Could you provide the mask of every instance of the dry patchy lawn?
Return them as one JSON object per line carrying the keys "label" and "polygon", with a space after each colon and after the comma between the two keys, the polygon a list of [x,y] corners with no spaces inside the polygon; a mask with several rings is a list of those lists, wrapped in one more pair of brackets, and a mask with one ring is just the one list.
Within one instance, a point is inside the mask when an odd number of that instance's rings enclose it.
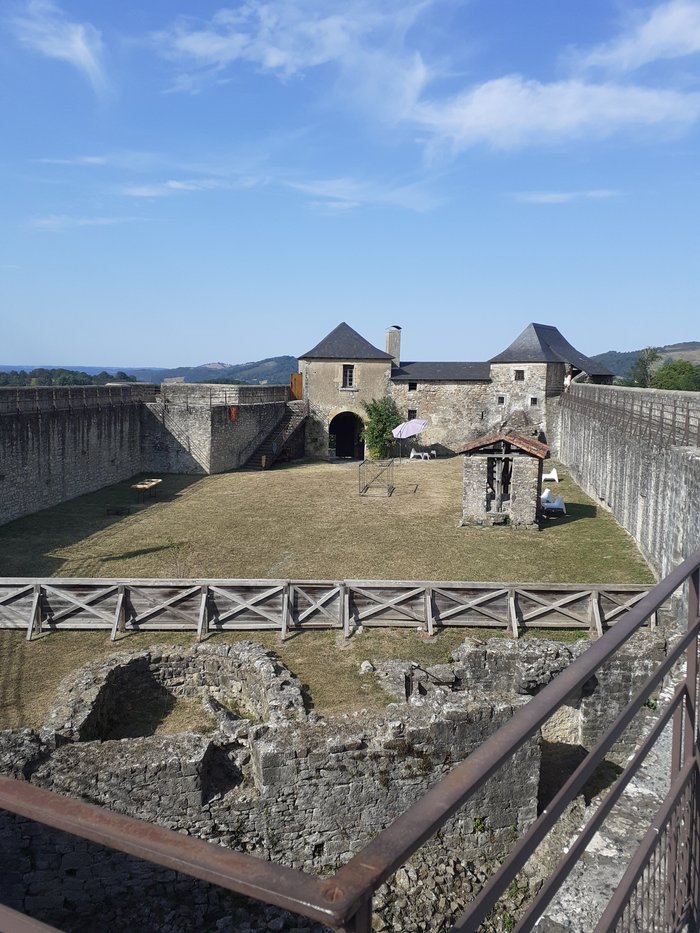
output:
{"label": "dry patchy lawn", "polygon": [[405,461],[395,469],[396,489],[392,497],[359,497],[357,463],[305,463],[267,472],[239,472],[200,478],[165,476],[158,499],[124,517],[106,516],[107,505],[135,501],[128,482],[79,498],[0,528],[0,575],[15,576],[296,578],[301,579],[398,579],[541,582],[645,582],[653,580],[632,539],[565,476],[556,491],[564,494],[569,516],[549,519],[542,531],[461,528],[462,457],[433,461]]}
{"label": "dry patchy lawn", "polygon": [[[559,488],[567,503],[568,517],[550,519],[541,532],[460,528],[462,461],[460,457],[436,461],[406,461],[395,467],[396,490],[391,497],[359,497],[357,464],[302,463],[264,473],[233,473],[196,479],[179,476],[164,477],[159,498],[123,517],[107,516],[107,506],[136,502],[128,482],[87,495],[0,528],[0,575],[47,577],[210,577],[326,579],[346,578],[536,582],[654,582],[632,539],[569,480],[565,470]],[[249,637],[275,651],[306,686],[310,702],[322,714],[383,707],[388,700],[371,678],[358,676],[361,660],[406,659],[425,665],[449,660],[450,652],[468,633],[490,638],[492,631],[449,630],[428,641],[412,630],[368,630],[346,642],[334,632],[304,632],[281,644],[275,633],[213,635],[229,642]],[[27,644],[21,631],[0,631],[0,728],[41,725],[61,679],[88,662],[114,652],[115,646],[102,631],[53,633]],[[158,731],[177,731],[185,727],[208,728],[200,711],[177,704],[152,725]],[[192,634],[127,634],[117,646],[136,650],[155,643],[192,643]]]}

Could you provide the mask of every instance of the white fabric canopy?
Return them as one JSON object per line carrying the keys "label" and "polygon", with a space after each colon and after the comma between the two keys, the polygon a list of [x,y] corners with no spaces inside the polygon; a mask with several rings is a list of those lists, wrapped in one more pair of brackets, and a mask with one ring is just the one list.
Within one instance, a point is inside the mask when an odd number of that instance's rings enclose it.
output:
{"label": "white fabric canopy", "polygon": [[402,423],[392,430],[393,436],[397,438],[406,438],[415,436],[421,433],[428,423],[426,420],[416,419],[412,419]]}

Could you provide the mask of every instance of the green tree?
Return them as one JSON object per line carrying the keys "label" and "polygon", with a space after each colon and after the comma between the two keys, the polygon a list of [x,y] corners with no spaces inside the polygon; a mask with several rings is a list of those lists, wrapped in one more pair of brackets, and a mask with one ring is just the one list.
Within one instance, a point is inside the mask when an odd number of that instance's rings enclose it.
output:
{"label": "green tree", "polygon": [[632,386],[646,387],[650,386],[653,373],[653,366],[661,357],[659,351],[653,347],[647,347],[640,352],[637,360],[630,371],[630,382]]}
{"label": "green tree", "polygon": [[373,399],[368,403],[363,403],[367,416],[362,436],[369,450],[370,458],[375,459],[380,459],[388,456],[394,442],[392,431],[402,420],[393,399],[387,398]]}
{"label": "green tree", "polygon": [[664,364],[651,378],[651,388],[686,391],[700,391],[700,365],[694,365],[686,360],[678,360]]}

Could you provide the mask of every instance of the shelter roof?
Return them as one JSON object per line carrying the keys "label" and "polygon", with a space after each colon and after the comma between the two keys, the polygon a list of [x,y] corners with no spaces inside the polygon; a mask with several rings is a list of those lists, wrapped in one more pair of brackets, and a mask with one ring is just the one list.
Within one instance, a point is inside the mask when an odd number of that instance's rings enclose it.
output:
{"label": "shelter roof", "polygon": [[542,460],[548,455],[549,451],[548,445],[531,436],[523,435],[513,431],[501,431],[477,438],[457,448],[457,453],[470,454],[495,445],[503,443],[519,449],[528,454]]}
{"label": "shelter roof", "polygon": [[400,367],[392,370],[391,377],[392,381],[415,381],[419,380],[430,381],[490,381],[490,364],[482,362],[401,362]]}
{"label": "shelter roof", "polygon": [[490,363],[560,362],[571,365],[592,376],[613,376],[610,370],[579,352],[567,341],[555,326],[530,323],[509,347],[499,354],[491,358]]}
{"label": "shelter roof", "polygon": [[383,360],[392,360],[391,354],[376,348],[345,322],[342,322],[314,347],[299,357],[299,359],[343,359],[366,360],[372,359]]}

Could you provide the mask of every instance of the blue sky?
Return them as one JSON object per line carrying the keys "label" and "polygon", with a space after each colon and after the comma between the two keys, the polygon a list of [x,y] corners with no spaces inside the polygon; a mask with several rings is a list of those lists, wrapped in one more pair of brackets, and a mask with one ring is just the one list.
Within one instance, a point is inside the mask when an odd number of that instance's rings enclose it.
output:
{"label": "blue sky", "polygon": [[218,3],[188,0],[88,2],[84,0],[5,0],[0,8],[0,196],[0,363],[189,366],[215,360],[234,363],[307,350],[343,319],[380,347],[386,325],[403,326],[403,359],[485,359],[505,348],[530,321],[556,325],[584,354],[699,339],[700,0],[657,2],[536,0],[369,0]]}

